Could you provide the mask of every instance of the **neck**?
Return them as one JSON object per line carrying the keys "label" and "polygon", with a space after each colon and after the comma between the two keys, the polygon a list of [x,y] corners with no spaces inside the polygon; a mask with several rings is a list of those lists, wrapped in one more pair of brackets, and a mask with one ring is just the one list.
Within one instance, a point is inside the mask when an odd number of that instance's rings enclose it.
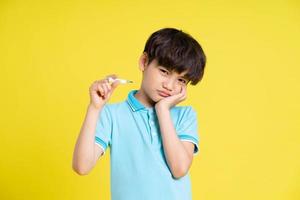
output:
{"label": "neck", "polygon": [[135,95],[136,98],[146,107],[150,107],[150,108],[154,107],[155,103],[155,102],[150,99],[141,88],[140,88],[136,94]]}

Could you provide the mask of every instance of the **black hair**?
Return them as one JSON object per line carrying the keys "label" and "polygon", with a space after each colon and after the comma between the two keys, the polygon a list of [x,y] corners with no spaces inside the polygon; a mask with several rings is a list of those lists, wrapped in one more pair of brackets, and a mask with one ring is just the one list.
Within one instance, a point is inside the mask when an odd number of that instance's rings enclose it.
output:
{"label": "black hair", "polygon": [[148,57],[148,63],[151,63],[155,58],[158,62],[158,64],[172,71],[176,71],[177,73],[181,73],[187,71],[185,77],[190,81],[192,85],[196,85],[202,79],[206,62],[206,57],[200,45],[193,37],[186,33],[180,30],[173,28],[163,28],[151,34],[147,41],[145,45],[144,52]]}

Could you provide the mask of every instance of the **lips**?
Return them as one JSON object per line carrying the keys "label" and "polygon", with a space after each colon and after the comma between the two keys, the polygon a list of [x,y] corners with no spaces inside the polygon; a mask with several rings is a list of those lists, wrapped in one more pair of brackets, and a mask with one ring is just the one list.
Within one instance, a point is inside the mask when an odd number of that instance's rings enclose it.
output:
{"label": "lips", "polygon": [[170,96],[170,94],[166,92],[162,91],[159,91],[158,89],[158,94],[161,96],[166,97]]}

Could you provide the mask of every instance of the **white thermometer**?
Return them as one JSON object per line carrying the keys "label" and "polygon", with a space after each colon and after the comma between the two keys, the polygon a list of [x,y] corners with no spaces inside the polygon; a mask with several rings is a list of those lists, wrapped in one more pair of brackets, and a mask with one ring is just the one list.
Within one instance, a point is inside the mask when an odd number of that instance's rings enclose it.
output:
{"label": "white thermometer", "polygon": [[132,83],[134,82],[130,80],[115,78],[117,79],[115,79],[111,77],[108,78],[109,83],[114,83],[112,82],[118,81],[122,84]]}

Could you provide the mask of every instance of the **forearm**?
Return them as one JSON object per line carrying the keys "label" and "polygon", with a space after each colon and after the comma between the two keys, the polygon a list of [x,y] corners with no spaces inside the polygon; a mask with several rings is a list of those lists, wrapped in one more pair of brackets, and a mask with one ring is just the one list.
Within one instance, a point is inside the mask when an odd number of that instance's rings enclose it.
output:
{"label": "forearm", "polygon": [[169,109],[168,109],[161,108],[156,110],[160,126],[162,140],[164,151],[166,158],[168,164],[171,170],[174,177],[178,178],[185,175],[187,172],[190,166],[190,159],[188,154],[182,142],[178,137],[172,121]]}
{"label": "forearm", "polygon": [[94,150],[95,133],[96,125],[98,116],[101,111],[102,107],[101,109],[96,109],[93,107],[89,105],[87,111],[87,112],[76,143],[73,155],[73,168],[77,173],[84,174],[88,172],[95,164],[95,148]]}

